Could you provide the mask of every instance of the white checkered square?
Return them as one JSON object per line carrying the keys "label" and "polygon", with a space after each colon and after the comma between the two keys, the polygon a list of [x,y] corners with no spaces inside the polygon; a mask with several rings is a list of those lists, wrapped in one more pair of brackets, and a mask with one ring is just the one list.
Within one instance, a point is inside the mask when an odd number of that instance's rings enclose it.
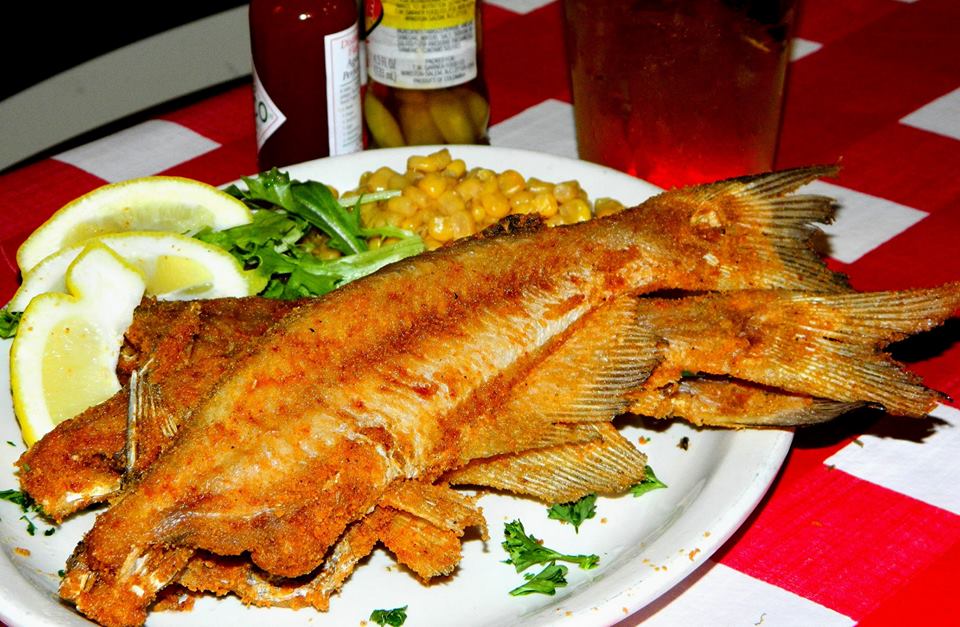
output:
{"label": "white checkered square", "polygon": [[489,131],[491,144],[495,146],[532,150],[570,158],[577,158],[577,148],[574,115],[572,105],[555,99],[549,99],[491,127]]}
{"label": "white checkered square", "polygon": [[960,87],[909,114],[900,120],[903,124],[956,139],[960,141]]}
{"label": "white checkered square", "polygon": [[[857,439],[860,444],[851,443],[823,462],[864,480],[960,515],[960,492],[957,488],[956,478],[960,475],[960,410],[940,405],[931,415],[930,431],[914,440],[865,434]],[[888,417],[884,421],[911,419]]]}
{"label": "white checkered square", "polygon": [[106,137],[56,155],[54,159],[73,165],[109,182],[116,182],[158,173],[217,148],[219,144],[179,124],[163,120],[150,120]]}
{"label": "white checkered square", "polygon": [[796,594],[759,580],[716,562],[708,561],[704,566],[656,601],[625,621],[625,625],[642,625],[646,627],[701,627],[745,625],[757,625],[785,627],[806,627],[812,625],[823,627],[846,627],[855,623],[851,618]]}
{"label": "white checkered square", "polygon": [[831,247],[831,256],[844,263],[852,263],[867,253],[895,237],[928,215],[928,213],[887,200],[821,181],[815,181],[801,190],[802,192],[825,195],[836,199],[840,206],[834,223],[829,225],[819,225],[828,235]]}
{"label": "white checkered square", "polygon": [[796,61],[817,51],[823,47],[821,43],[797,37],[791,41],[791,48],[790,55],[791,61]]}
{"label": "white checkered square", "polygon": [[556,0],[484,0],[488,4],[492,4],[519,14],[526,14],[554,2]]}

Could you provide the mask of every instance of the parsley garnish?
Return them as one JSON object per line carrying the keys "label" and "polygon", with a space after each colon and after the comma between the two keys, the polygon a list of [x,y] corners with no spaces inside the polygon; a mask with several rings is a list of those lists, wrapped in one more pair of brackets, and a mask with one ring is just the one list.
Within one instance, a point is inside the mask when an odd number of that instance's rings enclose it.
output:
{"label": "parsley garnish", "polygon": [[6,307],[0,308],[0,338],[11,338],[16,334],[17,328],[23,312],[10,312]]}
{"label": "parsley garnish", "polygon": [[645,468],[645,475],[644,479],[630,488],[630,491],[636,498],[650,491],[667,487],[667,485],[658,479],[654,473],[653,469],[648,465]]}
{"label": "parsley garnish", "polygon": [[505,524],[503,548],[507,551],[509,557],[506,563],[513,564],[519,573],[534,565],[557,561],[563,561],[578,564],[581,569],[591,569],[597,566],[599,559],[598,555],[565,555],[542,545],[538,539],[526,533],[519,519]]}
{"label": "parsley garnish", "polygon": [[526,582],[510,591],[509,594],[513,596],[520,596],[535,593],[554,595],[558,587],[563,587],[567,585],[565,577],[568,571],[567,567],[563,565],[558,565],[552,562],[536,575],[529,574],[525,574]]}
{"label": "parsley garnish", "polygon": [[372,612],[369,619],[379,625],[389,625],[393,627],[399,627],[406,621],[406,612],[408,605],[403,607],[386,610],[382,609],[377,609]]}
{"label": "parsley garnish", "polygon": [[[43,513],[39,505],[28,495],[22,491],[10,489],[0,490],[0,500],[4,500],[19,506],[24,515],[19,518],[27,522],[27,533],[32,536],[36,533],[36,526],[27,514],[34,513],[42,515]],[[49,536],[56,532],[56,528],[52,527],[44,531],[44,536]]]}
{"label": "parsley garnish", "polygon": [[555,504],[548,509],[548,518],[570,523],[574,526],[576,532],[578,533],[579,527],[585,520],[595,517],[596,513],[596,509],[595,505],[597,498],[597,494],[589,494],[578,500],[566,503]]}
{"label": "parsley garnish", "polygon": [[27,525],[26,531],[30,536],[34,536],[36,531],[36,527],[32,520],[25,515],[21,515],[20,520],[26,521]]}

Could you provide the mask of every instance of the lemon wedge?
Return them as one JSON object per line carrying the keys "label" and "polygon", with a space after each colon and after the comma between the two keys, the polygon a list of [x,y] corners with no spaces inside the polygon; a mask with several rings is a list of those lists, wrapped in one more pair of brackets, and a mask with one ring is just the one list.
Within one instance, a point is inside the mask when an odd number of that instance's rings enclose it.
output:
{"label": "lemon wedge", "polygon": [[102,244],[92,244],[76,257],[66,273],[67,294],[55,293],[43,294],[32,300],[24,312],[10,352],[11,387],[15,410],[26,444],[31,445],[59,423],[108,398],[121,388],[115,372],[124,334],[145,291],[146,283],[140,272]]}
{"label": "lemon wedge", "polygon": [[234,257],[222,249],[193,238],[174,233],[154,232],[127,232],[100,236],[89,239],[86,243],[66,248],[46,258],[23,276],[22,284],[8,305],[9,311],[23,311],[35,296],[49,292],[65,292],[67,288],[66,275],[70,266],[79,256],[88,244],[94,243],[107,247],[126,262],[139,270],[146,279],[146,294],[165,300],[176,300],[247,296],[257,292],[250,282],[251,276]]}
{"label": "lemon wedge", "polygon": [[100,235],[129,231],[168,231],[185,234],[193,234],[205,227],[220,230],[251,222],[252,214],[244,203],[217,188],[195,180],[180,177],[152,176],[102,186],[72,201],[57,211],[22,244],[17,253],[17,262],[23,274],[30,271],[45,258],[63,249]]}

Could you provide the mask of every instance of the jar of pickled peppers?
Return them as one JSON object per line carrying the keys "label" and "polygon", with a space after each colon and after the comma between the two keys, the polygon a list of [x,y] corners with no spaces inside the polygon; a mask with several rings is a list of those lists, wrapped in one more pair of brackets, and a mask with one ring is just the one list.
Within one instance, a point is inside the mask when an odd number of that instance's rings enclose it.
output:
{"label": "jar of pickled peppers", "polygon": [[487,131],[489,116],[488,97],[480,66],[480,0],[364,0],[367,66],[368,79],[363,96],[363,114],[368,146],[374,148],[436,144],[488,144]]}

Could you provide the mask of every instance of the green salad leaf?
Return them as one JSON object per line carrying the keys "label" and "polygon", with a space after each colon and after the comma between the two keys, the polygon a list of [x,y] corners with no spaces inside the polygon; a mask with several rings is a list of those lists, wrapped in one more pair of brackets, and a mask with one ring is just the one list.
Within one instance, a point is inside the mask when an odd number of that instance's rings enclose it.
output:
{"label": "green salad leaf", "polygon": [[22,312],[11,312],[6,306],[0,309],[0,337],[5,339],[13,337],[16,333]]}
{"label": "green salad leaf", "polygon": [[[258,278],[258,293],[269,298],[290,299],[323,295],[347,283],[372,273],[386,265],[420,253],[425,249],[422,239],[413,233],[391,226],[369,229],[360,226],[360,204],[390,197],[399,192],[383,192],[337,201],[325,184],[315,181],[292,181],[290,175],[275,168],[254,177],[243,178],[246,189],[231,186],[227,191],[254,208],[252,223],[216,232],[206,229],[195,235],[199,239],[227,250]],[[328,239],[324,244],[344,255],[335,259],[322,259],[316,254],[320,248],[318,233]],[[397,241],[372,249],[367,240],[372,237],[388,237]]]}

